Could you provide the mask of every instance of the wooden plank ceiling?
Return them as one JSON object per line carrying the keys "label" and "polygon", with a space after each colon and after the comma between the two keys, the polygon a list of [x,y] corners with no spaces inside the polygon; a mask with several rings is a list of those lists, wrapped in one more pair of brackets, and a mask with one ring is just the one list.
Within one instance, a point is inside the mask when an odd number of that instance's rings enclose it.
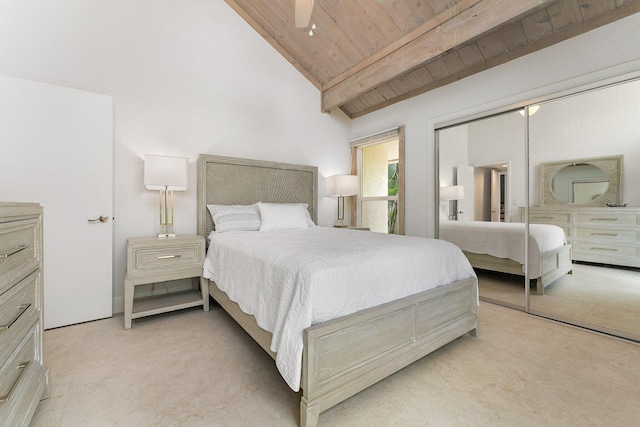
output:
{"label": "wooden plank ceiling", "polygon": [[[322,92],[322,111],[329,112],[339,107],[350,118],[355,118],[522,56],[633,14],[640,12],[640,0],[315,0],[309,27],[301,29],[294,26],[294,0],[225,0],[228,4]],[[308,35],[314,23],[313,35]]]}

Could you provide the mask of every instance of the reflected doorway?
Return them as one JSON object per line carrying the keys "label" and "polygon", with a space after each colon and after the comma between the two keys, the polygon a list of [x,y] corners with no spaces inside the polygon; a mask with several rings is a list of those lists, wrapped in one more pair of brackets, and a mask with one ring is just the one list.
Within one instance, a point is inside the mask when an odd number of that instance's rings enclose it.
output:
{"label": "reflected doorway", "polygon": [[[525,293],[525,251],[526,231],[518,210],[526,201],[524,118],[516,109],[497,115],[437,130],[436,141],[438,155],[440,198],[438,234],[441,239],[450,241],[461,248],[478,274],[480,299],[523,310],[526,306]],[[466,209],[459,209],[453,216],[447,209],[451,202],[445,195],[452,186],[463,187]],[[455,206],[465,205],[457,199]],[[463,172],[471,168],[471,175]]]}

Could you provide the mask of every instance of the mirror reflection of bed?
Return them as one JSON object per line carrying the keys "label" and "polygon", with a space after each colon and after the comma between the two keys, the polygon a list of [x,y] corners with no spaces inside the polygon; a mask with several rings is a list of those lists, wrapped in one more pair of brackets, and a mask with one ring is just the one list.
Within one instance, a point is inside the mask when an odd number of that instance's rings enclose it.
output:
{"label": "mirror reflection of bed", "polygon": [[[515,272],[502,272],[497,268],[476,268],[481,300],[500,304],[629,339],[640,341],[640,200],[640,190],[634,183],[640,182],[640,149],[634,117],[640,116],[640,81],[633,80],[536,104],[541,107],[529,119],[528,152],[525,143],[525,116],[514,110],[437,130],[437,150],[439,158],[439,186],[463,185],[474,197],[474,214],[457,220],[494,222],[484,214],[491,199],[486,172],[475,174],[475,182],[463,183],[458,180],[457,168],[491,169],[508,161],[504,199],[504,222],[509,223],[524,223],[528,216],[530,225],[549,224],[562,229],[571,248],[571,274],[562,274],[538,293],[536,283],[531,283],[528,303],[525,294],[525,277]],[[448,219],[449,202],[441,201],[439,217]],[[560,171],[554,178],[547,173],[549,168]],[[529,178],[526,177],[525,153],[529,162]],[[439,237],[443,238],[443,221],[439,222]]]}

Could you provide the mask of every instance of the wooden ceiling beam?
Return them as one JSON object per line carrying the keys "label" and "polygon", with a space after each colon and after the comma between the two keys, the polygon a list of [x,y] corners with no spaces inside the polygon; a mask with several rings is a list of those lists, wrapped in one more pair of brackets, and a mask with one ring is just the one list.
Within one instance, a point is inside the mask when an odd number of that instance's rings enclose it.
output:
{"label": "wooden ceiling beam", "polygon": [[557,2],[559,0],[463,0],[414,31],[326,84],[322,92],[322,111],[328,112],[343,105],[369,91],[443,54],[448,51],[482,35],[497,27],[513,21],[524,15]]}
{"label": "wooden ceiling beam", "polygon": [[[490,68],[506,63],[512,60],[553,45],[592,30],[640,12],[640,0],[628,0],[623,6],[608,11],[586,21],[572,26],[565,27],[562,31],[556,33],[544,31],[545,36],[536,38],[526,45],[510,51],[505,51],[499,55],[484,61],[477,61],[458,73],[441,80],[433,80],[418,88],[409,92],[398,94],[394,97],[388,96],[385,102],[356,109],[358,98],[341,108],[349,107],[348,111],[344,111],[349,118],[354,119],[402,101],[408,99]],[[471,43],[458,51],[476,49],[476,43]]]}

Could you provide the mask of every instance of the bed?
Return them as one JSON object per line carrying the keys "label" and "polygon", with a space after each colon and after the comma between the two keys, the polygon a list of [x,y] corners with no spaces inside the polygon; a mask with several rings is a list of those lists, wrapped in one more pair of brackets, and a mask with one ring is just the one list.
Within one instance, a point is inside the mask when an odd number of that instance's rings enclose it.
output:
{"label": "bed", "polygon": [[[318,322],[308,318],[310,325],[301,330],[301,354],[298,376],[302,395],[300,405],[300,426],[317,426],[320,413],[452,341],[468,333],[476,337],[478,324],[477,313],[478,300],[477,279],[469,263],[455,246],[446,242],[446,246],[438,246],[438,252],[455,253],[455,263],[459,264],[461,279],[447,279],[442,285],[373,306],[364,306],[358,311]],[[207,205],[251,205],[259,203],[304,204],[309,217],[317,224],[317,167],[206,155],[200,155],[198,163],[198,233],[208,239],[213,229],[213,220]],[[283,354],[297,354],[273,344],[284,334],[281,330],[270,331],[262,326],[261,313],[245,313],[247,301],[234,301],[235,290],[225,290],[231,281],[225,273],[218,271],[216,276],[206,275],[217,280],[202,279],[203,286],[209,286],[209,293],[265,351],[273,357],[285,381],[295,390],[278,363]],[[366,242],[363,249],[374,239],[391,237],[369,232],[318,227],[310,227],[298,233],[318,234],[326,239],[338,238],[336,232],[357,242],[358,236]],[[249,233],[231,232],[212,235],[208,256],[220,256],[220,252],[238,247],[237,239]],[[274,245],[276,240],[292,241],[297,236],[296,231],[261,242],[247,241],[244,245],[253,247]],[[229,271],[243,269],[231,265],[229,259],[244,262],[234,255],[213,268],[230,265]],[[336,275],[314,289],[330,288]],[[394,236],[399,239],[439,242],[437,240]],[[459,268],[443,269],[444,278]],[[250,280],[250,271],[235,281]],[[316,249],[312,259],[321,259]],[[233,243],[225,250],[225,239]],[[346,242],[335,245],[348,247],[351,243]],[[312,314],[322,311],[312,308]],[[252,260],[259,272],[261,267]],[[305,269],[300,276],[306,277]],[[283,258],[290,258],[283,252]]]}
{"label": "bed", "polygon": [[[460,247],[471,263],[475,268],[524,276],[525,244],[525,224],[481,221],[456,221],[440,220],[439,238],[453,243]],[[545,287],[550,285],[565,274],[571,274],[572,268],[571,245],[567,243],[566,237],[562,228],[553,225],[543,224],[529,224],[529,279],[536,284],[536,291],[537,295],[543,295]]]}

